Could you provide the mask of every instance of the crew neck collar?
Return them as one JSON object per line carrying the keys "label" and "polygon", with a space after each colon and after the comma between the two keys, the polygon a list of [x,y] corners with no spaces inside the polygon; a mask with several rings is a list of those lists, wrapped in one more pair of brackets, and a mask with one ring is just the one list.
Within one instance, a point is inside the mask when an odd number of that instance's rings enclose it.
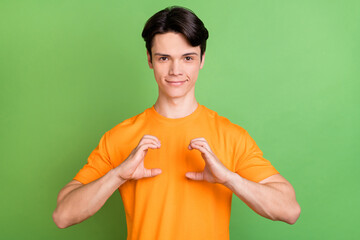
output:
{"label": "crew neck collar", "polygon": [[160,114],[155,110],[154,105],[150,108],[149,107],[148,111],[151,117],[152,118],[163,123],[168,124],[175,124],[182,123],[194,120],[195,119],[199,116],[204,106],[198,103],[198,105],[196,109],[191,114],[184,117],[178,118],[168,118]]}

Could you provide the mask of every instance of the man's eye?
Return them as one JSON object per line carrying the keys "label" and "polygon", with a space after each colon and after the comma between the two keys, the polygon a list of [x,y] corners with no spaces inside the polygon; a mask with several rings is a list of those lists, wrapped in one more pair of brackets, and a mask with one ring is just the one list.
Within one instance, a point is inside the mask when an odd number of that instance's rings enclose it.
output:
{"label": "man's eye", "polygon": [[192,60],[192,57],[188,56],[187,57],[186,55],[185,60],[188,61]]}
{"label": "man's eye", "polygon": [[160,57],[159,60],[162,61],[166,61],[167,59],[167,57]]}

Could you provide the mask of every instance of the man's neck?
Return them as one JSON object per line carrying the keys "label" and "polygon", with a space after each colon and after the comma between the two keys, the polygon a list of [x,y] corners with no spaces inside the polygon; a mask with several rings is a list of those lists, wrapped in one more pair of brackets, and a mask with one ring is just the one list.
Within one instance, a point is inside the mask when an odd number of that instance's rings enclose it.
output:
{"label": "man's neck", "polygon": [[170,98],[172,99],[168,98],[163,97],[163,98],[159,96],[155,104],[154,105],[155,110],[161,115],[168,118],[180,118],[185,117],[191,114],[196,110],[198,106],[198,102],[196,100],[194,96],[190,98],[176,98],[178,99]]}

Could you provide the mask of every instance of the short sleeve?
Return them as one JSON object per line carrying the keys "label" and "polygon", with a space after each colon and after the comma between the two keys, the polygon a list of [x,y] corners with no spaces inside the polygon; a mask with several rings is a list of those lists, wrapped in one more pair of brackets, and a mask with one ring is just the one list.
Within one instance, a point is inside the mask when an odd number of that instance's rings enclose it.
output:
{"label": "short sleeve", "polygon": [[73,179],[85,184],[89,183],[105,175],[109,171],[113,168],[108,151],[109,132],[106,132],[101,138],[99,143],[97,147],[93,150],[88,158],[87,163],[83,167],[76,175]]}
{"label": "short sleeve", "polygon": [[235,172],[239,174],[242,177],[254,182],[259,182],[264,179],[273,175],[279,173],[272,165],[269,160],[265,159],[262,152],[259,148],[256,143],[246,130],[242,136],[242,140],[237,144],[239,144],[236,148],[235,158],[236,158]]}

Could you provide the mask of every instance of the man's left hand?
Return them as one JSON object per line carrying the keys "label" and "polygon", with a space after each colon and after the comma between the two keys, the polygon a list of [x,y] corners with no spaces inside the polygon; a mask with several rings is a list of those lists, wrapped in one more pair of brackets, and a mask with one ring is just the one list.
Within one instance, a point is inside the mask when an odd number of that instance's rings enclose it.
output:
{"label": "man's left hand", "polygon": [[230,177],[233,172],[232,172],[225,167],[212,151],[210,147],[205,138],[196,138],[191,140],[188,147],[190,150],[195,149],[199,150],[201,153],[201,155],[205,161],[205,166],[203,172],[187,172],[186,175],[187,178],[194,180],[203,181],[201,180],[207,181],[213,183],[217,183],[224,184],[228,181]]}

